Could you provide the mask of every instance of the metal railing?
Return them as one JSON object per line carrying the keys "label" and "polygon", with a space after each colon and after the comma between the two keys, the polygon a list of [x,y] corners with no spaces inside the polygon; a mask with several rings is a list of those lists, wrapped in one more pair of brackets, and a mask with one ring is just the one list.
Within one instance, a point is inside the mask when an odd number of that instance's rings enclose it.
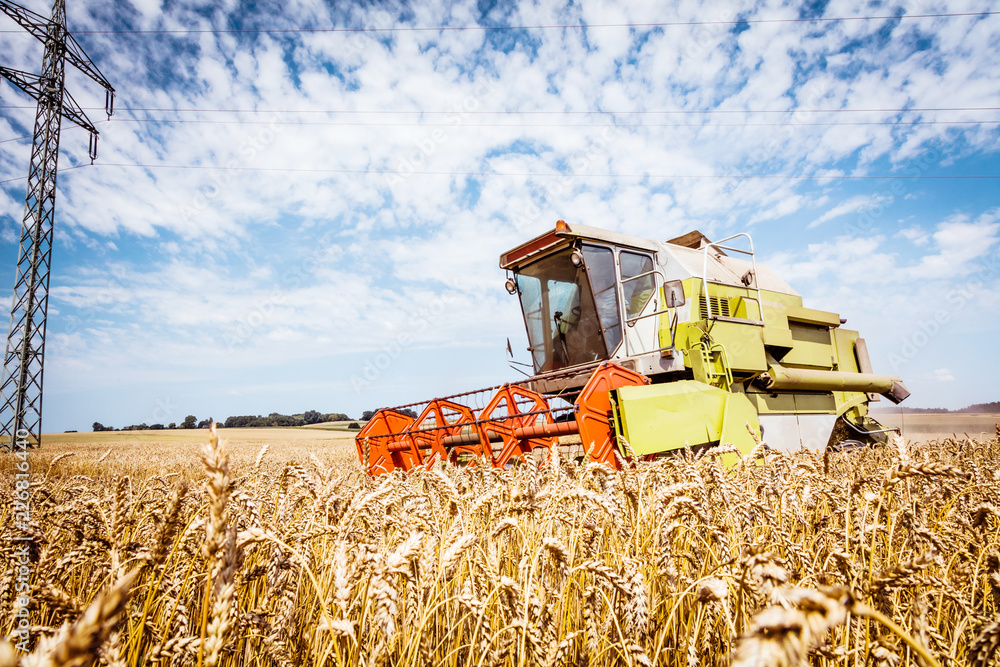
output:
{"label": "metal railing", "polygon": [[[638,321],[647,318],[672,313],[676,316],[676,308],[667,307],[657,309],[655,302],[666,284],[661,274],[655,269],[627,278],[620,278],[622,301],[622,311],[626,314],[624,325],[629,328],[633,328]],[[642,278],[653,275],[653,292],[654,308],[651,312],[631,317],[627,317],[627,310],[624,300],[624,284]],[[671,340],[669,345],[647,350],[641,350],[636,354],[649,354],[675,349],[675,333],[676,317],[671,327]],[[623,327],[622,334],[625,345],[626,358],[633,356],[626,330]],[[660,331],[657,327],[657,338]],[[659,278],[660,286],[656,285]]]}
{"label": "metal railing", "polygon": [[[707,270],[709,249],[714,248],[721,250],[745,254],[750,256],[752,280],[757,296],[757,303],[760,322],[764,321],[763,303],[759,286],[758,275],[752,238],[746,233],[739,233],[715,242],[709,243],[703,247],[703,259],[702,288],[709,320],[713,319],[712,306],[708,290],[708,281]],[[721,244],[739,237],[745,237],[749,244],[749,250],[726,246]],[[743,283],[749,290],[750,284]]]}

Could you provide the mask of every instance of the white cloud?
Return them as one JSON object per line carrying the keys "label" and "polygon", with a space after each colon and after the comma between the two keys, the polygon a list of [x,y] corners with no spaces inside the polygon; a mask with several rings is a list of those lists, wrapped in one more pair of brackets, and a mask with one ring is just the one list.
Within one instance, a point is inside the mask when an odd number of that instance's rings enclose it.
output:
{"label": "white cloud", "polygon": [[1000,209],[993,209],[982,214],[974,221],[970,221],[966,215],[956,215],[938,225],[931,237],[938,253],[925,255],[917,265],[907,270],[905,276],[924,281],[936,279],[947,279],[969,274],[977,270],[976,260],[995,252],[995,247],[1000,239]]}
{"label": "white cloud", "polygon": [[830,209],[816,219],[809,223],[808,228],[812,229],[830,220],[859,211],[862,211],[873,207],[891,202],[891,196],[882,196],[876,195],[872,196],[864,195],[860,195],[848,199]]}
{"label": "white cloud", "polygon": [[908,227],[900,230],[896,235],[906,239],[915,245],[920,246],[926,245],[930,240],[930,235],[923,229],[919,227]]}
{"label": "white cloud", "polygon": [[841,236],[826,242],[810,244],[803,250],[774,254],[768,262],[790,281],[804,281],[827,285],[842,285],[861,284],[889,286],[904,285],[903,290],[915,282],[922,284],[936,280],[957,283],[980,268],[976,260],[995,254],[993,249],[1000,240],[1000,209],[993,209],[983,213],[972,222],[963,214],[954,215],[936,225],[930,234],[917,227],[904,228],[895,235],[905,238],[918,247],[926,247],[925,253],[908,262],[898,246],[887,242],[887,236]]}
{"label": "white cloud", "polygon": [[951,370],[947,368],[939,368],[934,370],[930,377],[931,380],[939,382],[951,382],[955,381],[955,377]]}

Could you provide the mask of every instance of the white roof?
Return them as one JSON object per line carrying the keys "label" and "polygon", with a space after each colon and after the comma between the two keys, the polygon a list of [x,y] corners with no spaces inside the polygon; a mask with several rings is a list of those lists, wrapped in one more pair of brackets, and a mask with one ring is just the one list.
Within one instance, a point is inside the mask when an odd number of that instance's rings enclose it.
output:
{"label": "white roof", "polygon": [[[741,277],[752,268],[751,260],[728,256],[710,250],[708,254],[707,271],[707,280],[742,287]],[[694,277],[701,277],[704,270],[704,251],[670,244],[664,244],[665,249]],[[765,266],[758,263],[756,267],[757,271],[757,285],[759,289],[794,295],[799,295],[787,283]]]}
{"label": "white roof", "polygon": [[[667,242],[651,240],[580,224],[570,223],[568,232],[558,234],[564,238],[579,238],[603,241],[614,245],[670,254],[691,277],[701,277],[704,269],[704,251]],[[709,250],[707,267],[708,281],[743,287],[741,277],[753,267],[750,261],[739,256],[729,256],[714,249]],[[760,289],[799,296],[796,292],[783,280],[765,266],[757,264],[757,285]],[[520,246],[522,247],[552,234],[550,231]],[[503,256],[501,256],[501,266],[503,266]]]}

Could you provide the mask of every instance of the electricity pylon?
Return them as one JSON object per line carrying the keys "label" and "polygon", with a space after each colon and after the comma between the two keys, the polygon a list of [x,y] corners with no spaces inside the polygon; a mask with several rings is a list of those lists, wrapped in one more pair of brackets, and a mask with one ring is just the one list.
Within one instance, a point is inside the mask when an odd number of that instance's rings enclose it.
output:
{"label": "electricity pylon", "polygon": [[108,118],[112,115],[114,89],[67,30],[65,0],[55,0],[50,19],[10,2],[0,0],[0,9],[45,45],[41,75],[36,75],[0,66],[0,76],[38,101],[20,242],[10,323],[0,383],[0,444],[10,449],[40,446],[41,440],[42,393],[46,325],[55,204],[57,168],[61,120],[66,119],[90,132],[89,151],[92,163],[96,156],[98,131],[64,87],[66,62],[74,66],[105,89]]}

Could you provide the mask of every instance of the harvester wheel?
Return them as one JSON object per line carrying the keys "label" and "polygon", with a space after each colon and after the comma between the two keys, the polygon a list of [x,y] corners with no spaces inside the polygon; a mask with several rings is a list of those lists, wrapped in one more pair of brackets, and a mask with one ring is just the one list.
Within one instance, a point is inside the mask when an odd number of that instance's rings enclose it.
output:
{"label": "harvester wheel", "polygon": [[865,443],[856,439],[846,439],[828,446],[831,451],[840,453],[854,451],[863,449],[869,446]]}
{"label": "harvester wheel", "polygon": [[866,434],[846,423],[847,417],[842,415],[836,422],[827,445],[828,450],[835,452],[853,451],[859,448],[884,445],[888,443],[888,435],[880,430],[884,427],[876,421],[867,416],[861,417],[861,422],[864,428],[875,432]]}

